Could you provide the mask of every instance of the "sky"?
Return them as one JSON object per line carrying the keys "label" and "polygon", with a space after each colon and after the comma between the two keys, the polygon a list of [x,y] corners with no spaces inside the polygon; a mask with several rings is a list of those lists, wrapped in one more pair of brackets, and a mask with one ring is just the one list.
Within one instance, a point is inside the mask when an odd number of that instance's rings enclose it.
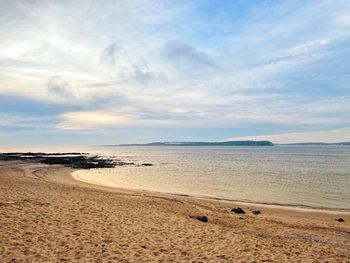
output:
{"label": "sky", "polygon": [[85,145],[131,143],[142,143],[156,141],[220,141],[239,138],[270,139],[275,142],[286,143],[323,140],[327,142],[350,141],[350,0],[281,1],[277,0],[220,0],[169,1],[163,0],[98,1],[82,0],[70,1],[0,0],[0,145]]}

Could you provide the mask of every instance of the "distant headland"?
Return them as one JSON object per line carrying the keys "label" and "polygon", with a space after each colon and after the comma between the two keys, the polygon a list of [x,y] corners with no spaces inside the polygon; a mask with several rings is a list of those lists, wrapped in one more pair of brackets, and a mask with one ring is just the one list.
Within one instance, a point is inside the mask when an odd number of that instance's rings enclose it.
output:
{"label": "distant headland", "polygon": [[249,141],[233,141],[213,142],[155,142],[143,144],[128,144],[108,145],[102,145],[107,147],[110,146],[110,147],[117,146],[273,146],[273,143],[269,141],[253,141],[247,140]]}
{"label": "distant headland", "polygon": [[278,143],[274,144],[273,142],[266,140],[257,141],[253,140],[241,140],[239,141],[233,141],[211,142],[182,142],[155,142],[140,144],[120,144],[100,145],[98,146],[107,147],[130,146],[350,146],[350,142],[327,143],[321,142],[311,142],[282,144]]}

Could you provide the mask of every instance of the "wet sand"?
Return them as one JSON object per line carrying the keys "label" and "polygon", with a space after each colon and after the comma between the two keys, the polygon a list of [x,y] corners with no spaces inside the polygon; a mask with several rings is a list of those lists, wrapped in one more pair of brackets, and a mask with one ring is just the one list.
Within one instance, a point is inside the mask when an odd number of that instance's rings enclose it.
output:
{"label": "wet sand", "polygon": [[[77,181],[71,175],[72,169],[55,166],[0,162],[0,254],[1,262],[350,262],[350,217],[349,213],[292,209],[206,200],[177,196],[96,186]],[[232,213],[230,209],[239,205],[247,212],[243,215]],[[208,222],[204,223],[192,218],[197,215],[208,217]],[[261,210],[261,215],[253,215],[252,210]],[[342,223],[334,220],[341,217],[346,221]]]}

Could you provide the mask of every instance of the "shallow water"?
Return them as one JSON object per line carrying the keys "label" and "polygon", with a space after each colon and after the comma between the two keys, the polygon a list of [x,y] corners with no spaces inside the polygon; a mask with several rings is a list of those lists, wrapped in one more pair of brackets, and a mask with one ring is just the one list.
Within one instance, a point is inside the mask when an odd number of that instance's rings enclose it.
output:
{"label": "shallow water", "polygon": [[168,147],[116,147],[96,148],[90,151],[122,160],[139,164],[146,162],[154,165],[149,167],[137,166],[117,167],[113,169],[101,169],[75,172],[75,176],[81,180],[93,183],[117,187],[138,189],[195,196],[263,203],[350,210],[350,147],[332,146],[285,146],[263,147],[184,147],[178,146]]}

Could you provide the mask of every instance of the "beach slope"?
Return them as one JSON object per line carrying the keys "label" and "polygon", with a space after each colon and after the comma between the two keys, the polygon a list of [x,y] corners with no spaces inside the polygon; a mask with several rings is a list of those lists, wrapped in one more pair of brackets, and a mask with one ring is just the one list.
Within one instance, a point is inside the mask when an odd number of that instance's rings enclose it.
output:
{"label": "beach slope", "polygon": [[[226,202],[220,202],[146,192],[111,189],[90,185],[76,181],[70,175],[73,169],[46,165],[0,162],[0,256],[3,262],[298,262],[350,262],[350,217],[347,213],[312,212],[238,204],[246,211],[246,214],[237,214],[231,211],[237,204]],[[207,216],[208,222],[198,221],[195,216]],[[256,215],[251,212],[258,209],[263,213]],[[342,217],[346,222],[339,222],[334,219]]]}

